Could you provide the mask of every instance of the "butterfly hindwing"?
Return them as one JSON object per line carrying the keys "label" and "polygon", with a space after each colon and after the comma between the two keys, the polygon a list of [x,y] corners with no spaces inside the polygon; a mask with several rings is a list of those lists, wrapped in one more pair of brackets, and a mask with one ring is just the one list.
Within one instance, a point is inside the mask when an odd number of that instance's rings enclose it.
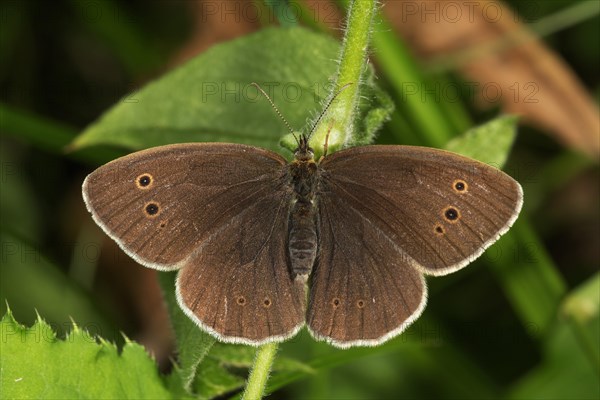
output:
{"label": "butterfly hindwing", "polygon": [[376,345],[400,333],[421,314],[426,302],[426,286],[422,274],[410,265],[389,239],[382,235],[376,227],[346,204],[343,197],[337,197],[333,191],[327,195],[322,195],[319,201],[319,254],[311,278],[307,323],[313,336],[343,348],[359,345]]}
{"label": "butterfly hindwing", "polygon": [[288,194],[283,193],[278,196],[267,196],[257,200],[242,213],[213,235],[186,264],[177,279],[177,290],[179,303],[190,317],[222,340],[229,342],[251,344],[255,345],[272,341],[280,341],[295,334],[305,323],[305,287],[303,283],[292,280],[287,263],[286,235],[291,202]]}

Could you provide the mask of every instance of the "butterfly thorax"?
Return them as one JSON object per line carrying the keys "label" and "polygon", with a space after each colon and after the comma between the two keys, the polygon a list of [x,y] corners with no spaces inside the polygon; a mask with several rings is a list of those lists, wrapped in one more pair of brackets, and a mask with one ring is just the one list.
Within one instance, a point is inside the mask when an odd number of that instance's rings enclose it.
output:
{"label": "butterfly thorax", "polygon": [[294,192],[294,198],[289,220],[289,250],[291,270],[291,274],[294,279],[306,281],[314,264],[317,252],[316,209],[315,192],[317,177],[317,165],[314,160],[314,156],[304,137],[300,140],[299,148],[295,151],[295,160],[289,165],[290,177],[290,183]]}

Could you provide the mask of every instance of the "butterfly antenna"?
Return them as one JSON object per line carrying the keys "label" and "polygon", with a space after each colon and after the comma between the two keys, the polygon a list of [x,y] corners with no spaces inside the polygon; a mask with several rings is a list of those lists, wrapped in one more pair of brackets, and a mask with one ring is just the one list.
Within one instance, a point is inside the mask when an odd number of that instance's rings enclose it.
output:
{"label": "butterfly antenna", "polygon": [[256,87],[269,102],[276,113],[284,123],[298,144],[299,145],[299,141],[290,125],[278,109],[274,103],[268,95],[257,83],[253,82],[252,81],[251,85]]}
{"label": "butterfly antenna", "polygon": [[328,109],[333,102],[338,96],[340,94],[348,87],[354,83],[350,82],[341,87],[335,95],[331,98],[318,118],[314,124],[307,137],[308,138],[310,138],[321,120],[326,113]]}

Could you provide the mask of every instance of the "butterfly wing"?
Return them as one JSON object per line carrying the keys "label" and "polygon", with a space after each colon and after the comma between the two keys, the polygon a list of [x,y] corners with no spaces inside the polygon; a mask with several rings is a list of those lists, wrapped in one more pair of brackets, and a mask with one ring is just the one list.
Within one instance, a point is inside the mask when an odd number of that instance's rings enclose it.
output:
{"label": "butterfly wing", "polygon": [[283,158],[269,151],[239,144],[197,144],[166,146],[135,153],[102,166],[87,177],[83,186],[84,199],[96,222],[134,259],[145,266],[162,270],[182,269],[177,278],[178,299],[185,312],[198,324],[222,340],[255,344],[282,339],[293,334],[303,325],[305,317],[304,287],[294,283],[287,267],[286,248],[288,216],[293,194],[289,184],[287,164]]}
{"label": "butterfly wing", "polygon": [[407,261],[388,238],[382,235],[378,228],[347,204],[344,197],[332,193],[319,198],[319,253],[311,278],[307,322],[309,330],[315,338],[327,341],[336,347],[369,346],[376,345],[400,333],[420,315],[426,304],[426,288],[423,275]]}
{"label": "butterfly wing", "polygon": [[273,184],[285,174],[285,160],[274,153],[249,146],[234,144],[197,143],[165,146],[134,153],[111,162],[97,169],[87,177],[83,185],[83,196],[88,209],[99,226],[122,247],[124,251],[142,265],[161,270],[172,270],[180,268],[184,260],[203,242],[224,224],[244,210],[258,198],[269,195],[274,189]]}
{"label": "butterfly wing", "polygon": [[319,213],[319,256],[312,276],[307,323],[314,336],[325,339],[340,347],[377,344],[399,333],[420,314],[425,304],[426,290],[420,272],[435,275],[444,275],[466,266],[504,233],[516,219],[522,205],[522,192],[518,183],[504,173],[482,163],[445,151],[403,146],[364,146],[341,151],[325,158],[320,164]]}
{"label": "butterfly wing", "polygon": [[347,205],[372,222],[382,234],[391,239],[399,251],[409,259],[412,265],[431,275],[444,275],[462,268],[479,256],[507,230],[516,219],[521,209],[523,196],[521,186],[508,175],[488,165],[447,151],[408,146],[364,146],[338,152],[327,158],[321,163],[323,180],[327,182],[327,192],[342,197]]}
{"label": "butterfly wing", "polygon": [[276,197],[266,197],[256,201],[203,244],[199,252],[190,259],[177,278],[177,297],[186,314],[202,327],[223,341],[256,345],[268,342],[284,340],[292,336],[305,324],[305,285],[292,279],[287,263],[287,238],[290,198],[281,194]]}

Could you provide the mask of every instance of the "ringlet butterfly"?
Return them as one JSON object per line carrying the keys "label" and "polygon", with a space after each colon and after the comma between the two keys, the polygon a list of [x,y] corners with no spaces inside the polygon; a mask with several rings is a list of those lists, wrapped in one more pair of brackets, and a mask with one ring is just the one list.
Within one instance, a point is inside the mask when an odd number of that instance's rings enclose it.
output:
{"label": "ringlet butterfly", "polygon": [[307,324],[310,334],[339,348],[377,345],[397,335],[421,315],[426,303],[426,283],[423,275],[444,275],[465,267],[509,229],[521,210],[523,194],[520,185],[508,175],[483,163],[449,152],[430,148],[394,145],[372,145],[349,148],[315,159],[307,135],[300,135],[294,158],[290,163],[274,152],[249,145],[224,143],[194,143],[167,145],[133,153],[102,166],[89,175],[83,183],[83,198],[95,222],[131,257],[144,266],[163,271],[179,270],[176,282],[177,300],[184,311],[195,323],[221,341],[256,345],[288,339]]}

